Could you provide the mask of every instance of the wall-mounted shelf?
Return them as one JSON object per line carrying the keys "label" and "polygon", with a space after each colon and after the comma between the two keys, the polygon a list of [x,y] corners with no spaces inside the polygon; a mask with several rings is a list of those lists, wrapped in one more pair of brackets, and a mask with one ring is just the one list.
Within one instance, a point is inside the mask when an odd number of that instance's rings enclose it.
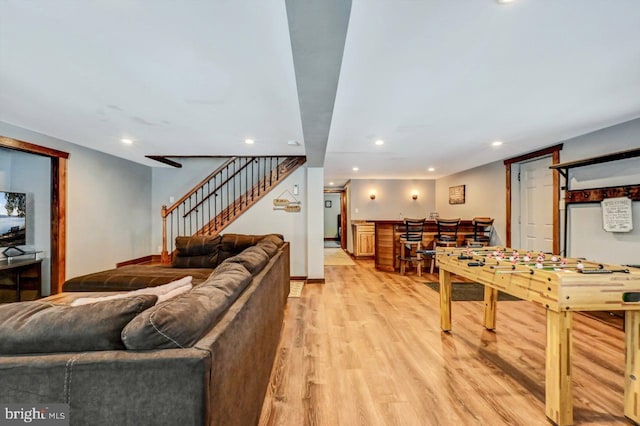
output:
{"label": "wall-mounted shelf", "polygon": [[568,171],[573,168],[581,167],[626,159],[640,156],[640,148],[637,149],[627,150],[586,159],[563,163],[550,166],[551,169],[556,169],[568,181]]}
{"label": "wall-mounted shelf", "polygon": [[565,186],[561,188],[566,190],[565,197],[564,223],[563,242],[564,255],[568,254],[567,253],[568,205],[580,203],[593,203],[600,202],[607,198],[622,197],[628,197],[635,201],[640,201],[640,184],[627,185],[622,186],[591,188],[578,190],[572,190],[569,186],[569,171],[574,168],[583,167],[598,164],[633,158],[640,157],[640,149],[635,149],[613,153],[586,159],[552,165],[549,169],[555,169],[562,175],[565,180]]}

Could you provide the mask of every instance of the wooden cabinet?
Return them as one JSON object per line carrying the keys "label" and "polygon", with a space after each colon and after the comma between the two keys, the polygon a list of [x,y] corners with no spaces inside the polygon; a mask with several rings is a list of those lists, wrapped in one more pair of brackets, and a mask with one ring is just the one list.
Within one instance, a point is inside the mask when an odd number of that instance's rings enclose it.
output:
{"label": "wooden cabinet", "polygon": [[358,223],[352,224],[353,233],[354,257],[371,257],[375,255],[375,225],[372,223],[368,223]]}
{"label": "wooden cabinet", "polygon": [[[26,295],[29,300],[41,298],[41,267],[42,259],[29,259],[25,260],[17,259],[10,260],[12,261],[4,260],[0,261],[0,288],[3,292],[3,301],[20,301],[25,300]],[[9,293],[9,297],[5,300],[4,294]]]}

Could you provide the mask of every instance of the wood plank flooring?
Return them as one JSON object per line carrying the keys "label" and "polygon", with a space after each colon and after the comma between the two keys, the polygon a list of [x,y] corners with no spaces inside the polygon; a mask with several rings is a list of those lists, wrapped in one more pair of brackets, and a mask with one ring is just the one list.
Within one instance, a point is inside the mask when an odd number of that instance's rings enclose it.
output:
{"label": "wood plank flooring", "polygon": [[[454,302],[452,309],[453,330],[450,334],[439,331],[439,295],[422,283],[438,279],[425,273],[420,279],[413,272],[406,276],[376,271],[372,260],[356,260],[356,266],[325,266],[325,284],[306,284],[301,298],[289,298],[282,335],[260,421],[260,425],[550,425],[544,413],[544,391],[545,310],[525,301],[498,302],[497,332],[486,331],[482,326],[482,302]],[[574,421],[581,425],[619,425],[632,424],[623,416],[624,338],[623,331],[581,315],[574,315]]]}

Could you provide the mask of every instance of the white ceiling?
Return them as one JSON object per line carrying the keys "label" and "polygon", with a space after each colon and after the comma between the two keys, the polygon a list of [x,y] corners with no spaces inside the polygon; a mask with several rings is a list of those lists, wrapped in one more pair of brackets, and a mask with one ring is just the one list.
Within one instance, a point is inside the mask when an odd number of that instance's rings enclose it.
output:
{"label": "white ceiling", "polygon": [[[343,183],[349,178],[435,178],[538,149],[581,134],[640,117],[640,0],[520,0],[501,6],[494,0],[355,0],[339,2],[302,2],[294,0],[197,1],[139,0],[88,2],[81,0],[0,0],[0,121],[9,123],[145,164],[159,166],[144,155],[198,155],[305,154],[324,165],[325,182]],[[131,147],[119,143],[124,136],[136,141]],[[242,143],[248,136],[257,140],[253,147]],[[489,146],[495,139],[505,143],[497,149]],[[302,142],[299,147],[286,144],[290,139]],[[333,4],[325,15],[317,9]],[[382,147],[374,145],[376,138],[386,141]]]}

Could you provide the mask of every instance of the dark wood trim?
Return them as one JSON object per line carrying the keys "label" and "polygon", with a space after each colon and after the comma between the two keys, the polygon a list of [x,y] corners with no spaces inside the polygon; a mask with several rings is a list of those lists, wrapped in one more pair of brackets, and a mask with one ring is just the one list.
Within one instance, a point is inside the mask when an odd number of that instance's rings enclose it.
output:
{"label": "dark wood trim", "polygon": [[67,190],[67,164],[69,153],[37,145],[8,137],[0,136],[0,147],[19,151],[31,154],[50,157],[51,161],[51,194],[50,199],[51,207],[51,240],[50,290],[51,294],[59,293],[66,278],[66,212]]}
{"label": "dark wood trim", "polygon": [[[512,210],[511,206],[512,202],[511,168],[512,164],[532,160],[550,155],[552,158],[552,165],[556,165],[559,161],[560,155],[559,151],[563,149],[563,144],[559,144],[516,157],[504,160],[506,172],[506,246],[511,248],[512,242]],[[560,253],[560,216],[559,211],[560,189],[560,182],[558,173],[554,171],[553,178],[553,192],[554,196],[552,202],[553,239],[552,246],[554,253]]]}
{"label": "dark wood trim", "polygon": [[534,159],[539,157],[543,157],[547,155],[551,155],[555,152],[562,150],[563,144],[559,144],[549,147],[536,151],[516,157],[504,160],[504,165],[521,162]]}
{"label": "dark wood trim", "polygon": [[324,237],[324,241],[339,241],[339,238],[331,237]]}
{"label": "dark wood trim", "polygon": [[511,225],[512,209],[512,190],[511,181],[512,177],[511,168],[511,163],[505,164],[506,184],[506,247],[512,247],[511,241],[512,239],[512,229]]}
{"label": "dark wood trim", "polygon": [[146,155],[145,157],[173,167],[178,168],[182,168],[182,164],[172,160],[164,156],[150,155]]}
{"label": "dark wood trim", "polygon": [[325,279],[323,278],[317,278],[311,279],[307,278],[306,283],[309,284],[323,284],[325,283]]}
{"label": "dark wood trim", "polygon": [[70,155],[66,152],[60,151],[53,149],[33,144],[23,141],[11,138],[0,136],[0,146],[32,154],[50,157],[54,157],[67,159]]}
{"label": "dark wood trim", "polygon": [[307,276],[290,276],[290,281],[305,281],[307,280]]}
{"label": "dark wood trim", "polygon": [[[560,210],[559,212],[561,191],[560,190],[560,176],[557,170],[553,170],[553,186],[552,190],[554,195],[552,202],[553,213],[552,233],[553,231],[552,248],[553,253],[559,254],[561,249],[560,244],[561,233],[560,232]],[[560,155],[559,150],[552,152],[552,166],[559,163],[560,159]]]}
{"label": "dark wood trim", "polygon": [[66,278],[66,211],[67,189],[67,158],[52,157],[51,160],[51,265],[51,281],[50,290],[51,294],[56,294],[62,291],[62,286]]}
{"label": "dark wood trim", "polygon": [[627,197],[634,201],[640,201],[640,185],[626,185],[628,186],[623,186],[599,188],[575,190],[567,190],[565,197],[566,203],[591,203],[600,202],[607,198],[620,197]]}

